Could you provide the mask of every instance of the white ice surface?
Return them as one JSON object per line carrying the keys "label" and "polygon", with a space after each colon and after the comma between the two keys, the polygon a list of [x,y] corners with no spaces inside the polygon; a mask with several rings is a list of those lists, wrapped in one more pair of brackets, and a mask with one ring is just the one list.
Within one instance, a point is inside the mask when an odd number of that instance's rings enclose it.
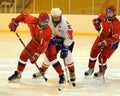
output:
{"label": "white ice surface", "polygon": [[[73,88],[70,84],[66,84],[62,86],[62,91],[58,92],[58,88],[61,87],[58,83],[58,77],[54,69],[50,66],[46,73],[46,77],[48,78],[48,82],[44,81],[42,77],[37,79],[32,79],[32,74],[37,71],[38,71],[35,65],[31,64],[28,62],[26,67],[19,82],[9,83],[7,79],[8,79],[9,76],[13,74],[17,67],[17,63],[19,58],[19,54],[20,54],[23,48],[23,47],[18,39],[15,34],[16,33],[0,33],[0,96],[120,96],[120,49],[117,50],[108,61],[108,66],[107,70],[105,74],[105,83],[103,83],[103,79],[102,77],[97,79],[91,77],[89,78],[85,78],[84,76],[84,72],[88,69],[87,66],[88,61],[89,57],[90,49],[95,39],[95,37],[85,36],[75,36],[75,45],[73,53],[73,57],[75,62],[76,74],[76,84],[77,86]],[[22,39],[25,43],[26,44],[28,43],[30,39],[30,35],[27,33],[19,33]],[[39,66],[41,66],[44,56],[45,55],[42,55],[37,62]],[[95,69],[95,71],[98,71],[98,64],[97,62]],[[63,65],[63,61],[59,58],[62,64]],[[64,66],[61,67],[63,67],[64,70]]]}

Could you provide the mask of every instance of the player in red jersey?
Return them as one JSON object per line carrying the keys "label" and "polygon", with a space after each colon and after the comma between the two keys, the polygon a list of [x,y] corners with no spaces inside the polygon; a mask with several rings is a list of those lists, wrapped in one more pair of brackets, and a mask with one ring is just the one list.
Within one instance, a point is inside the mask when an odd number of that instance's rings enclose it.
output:
{"label": "player in red jersey", "polygon": [[[87,76],[91,75],[94,71],[95,64],[98,57],[99,67],[99,71],[95,73],[94,72],[94,77],[99,77],[103,75],[104,74],[107,67],[107,59],[111,57],[110,56],[114,53],[118,46],[120,37],[120,23],[118,19],[116,17],[116,10],[114,6],[111,5],[106,7],[106,11],[104,15],[104,13],[100,15],[99,16],[99,17],[93,20],[93,24],[95,28],[99,33],[99,35],[96,39],[92,47],[89,60],[88,66],[89,70],[84,73],[85,76]],[[101,27],[102,25],[102,30],[100,34]]]}
{"label": "player in red jersey", "polygon": [[[40,55],[46,52],[46,50],[49,44],[50,40],[52,36],[52,32],[50,27],[48,25],[50,18],[49,20],[49,15],[47,13],[43,12],[39,14],[38,18],[36,17],[34,17],[26,13],[22,13],[18,16],[17,17],[12,19],[10,24],[9,25],[10,30],[15,32],[15,31],[18,26],[20,22],[23,23],[27,24],[30,29],[31,37],[32,37],[31,41],[27,44],[26,48],[21,52],[20,59],[19,58],[17,69],[12,76],[11,76],[7,79],[10,81],[17,79],[20,79],[21,78],[21,74],[23,71],[29,58],[30,58],[31,63],[35,63]],[[29,52],[31,56],[30,57],[28,53],[26,52],[30,51]]]}

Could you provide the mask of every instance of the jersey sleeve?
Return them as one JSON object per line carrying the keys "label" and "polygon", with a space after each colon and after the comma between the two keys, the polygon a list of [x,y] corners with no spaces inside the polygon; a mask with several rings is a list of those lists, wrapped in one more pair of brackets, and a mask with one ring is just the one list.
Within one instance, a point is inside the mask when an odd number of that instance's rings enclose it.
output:
{"label": "jersey sleeve", "polygon": [[101,24],[102,21],[102,18],[106,16],[105,15],[104,13],[100,14],[99,14],[97,18],[94,19],[98,20]]}
{"label": "jersey sleeve", "polygon": [[112,36],[107,38],[108,43],[111,45],[119,41],[120,37],[120,22],[117,20],[116,19],[113,23],[113,27],[114,27],[112,31]]}
{"label": "jersey sleeve", "polygon": [[16,21],[19,23],[20,22],[28,24],[36,24],[38,22],[37,18],[32,16],[27,13],[21,13],[20,15],[16,17]]}
{"label": "jersey sleeve", "polygon": [[65,26],[64,32],[65,30],[64,35],[64,45],[66,46],[70,46],[72,44],[73,40],[73,30],[71,26],[68,22],[69,21],[66,21]]}

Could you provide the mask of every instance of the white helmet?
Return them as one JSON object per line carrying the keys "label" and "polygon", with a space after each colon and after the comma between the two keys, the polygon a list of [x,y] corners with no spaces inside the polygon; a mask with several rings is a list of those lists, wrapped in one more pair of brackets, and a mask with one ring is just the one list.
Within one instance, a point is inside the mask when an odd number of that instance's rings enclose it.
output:
{"label": "white helmet", "polygon": [[52,8],[50,13],[52,17],[57,17],[62,15],[62,13],[60,9],[58,8]]}

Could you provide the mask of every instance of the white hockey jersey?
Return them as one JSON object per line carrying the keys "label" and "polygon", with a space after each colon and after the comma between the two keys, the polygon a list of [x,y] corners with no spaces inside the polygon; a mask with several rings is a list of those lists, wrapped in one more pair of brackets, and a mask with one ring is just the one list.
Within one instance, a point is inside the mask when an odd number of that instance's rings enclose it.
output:
{"label": "white hockey jersey", "polygon": [[70,46],[73,42],[74,41],[73,36],[73,31],[70,24],[68,22],[66,18],[62,16],[61,19],[61,21],[55,28],[53,23],[51,19],[49,23],[50,28],[51,26],[52,32],[53,37],[58,36],[58,37],[62,37],[64,40],[64,45],[66,46]]}

